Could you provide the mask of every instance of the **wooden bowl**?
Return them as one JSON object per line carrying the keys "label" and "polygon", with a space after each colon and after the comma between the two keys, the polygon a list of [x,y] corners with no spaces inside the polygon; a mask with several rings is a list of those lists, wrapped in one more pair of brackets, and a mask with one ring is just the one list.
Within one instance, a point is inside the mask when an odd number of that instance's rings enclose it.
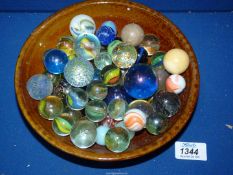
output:
{"label": "wooden bowl", "polygon": [[[182,129],[187,123],[191,116],[198,98],[199,84],[199,74],[197,60],[190,44],[180,30],[170,21],[160,13],[140,4],[119,0],[118,1],[110,0],[97,1],[93,0],[75,4],[56,13],[47,19],[35,29],[25,43],[20,53],[16,67],[15,78],[15,86],[18,102],[24,116],[34,130],[49,143],[55,147],[69,154],[86,159],[101,161],[111,161],[126,160],[142,156],[158,149],[173,139]],[[177,115],[171,118],[168,129],[163,135],[155,136],[148,134],[146,130],[137,135],[131,142],[130,146],[125,152],[119,153],[114,153],[109,151],[104,147],[95,145],[87,149],[79,149],[72,144],[69,137],[59,137],[53,132],[50,121],[43,119],[39,114],[37,109],[38,101],[32,99],[28,94],[26,87],[27,80],[33,75],[44,72],[44,67],[42,61],[43,54],[47,49],[54,48],[60,36],[69,35],[69,24],[72,18],[79,14],[86,14],[94,18],[97,28],[106,20],[111,20],[115,22],[119,31],[121,31],[122,27],[128,23],[137,23],[144,29],[145,33],[153,33],[159,37],[161,41],[161,50],[167,51],[173,48],[181,48],[185,50],[190,57],[190,64],[188,69],[183,75],[186,80],[187,86],[184,92],[180,96],[182,103],[181,109]]]}

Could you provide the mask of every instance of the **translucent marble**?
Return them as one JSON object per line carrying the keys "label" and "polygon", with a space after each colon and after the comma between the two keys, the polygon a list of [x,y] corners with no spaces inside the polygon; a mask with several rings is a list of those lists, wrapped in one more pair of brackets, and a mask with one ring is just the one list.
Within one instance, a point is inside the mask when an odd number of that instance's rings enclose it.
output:
{"label": "translucent marble", "polygon": [[155,74],[158,81],[158,90],[166,90],[166,81],[170,74],[162,67],[152,67],[152,69],[154,73]]}
{"label": "translucent marble", "polygon": [[138,47],[137,50],[137,59],[135,63],[146,63],[146,65],[149,61],[148,54],[146,50],[142,47]]}
{"label": "translucent marble", "polygon": [[67,94],[68,94],[71,88],[71,85],[63,78],[61,78],[59,82],[55,85],[53,89],[53,93],[52,94],[59,97],[63,99],[65,99]]}
{"label": "translucent marble", "polygon": [[106,146],[110,151],[118,153],[125,151],[128,147],[130,143],[130,139],[128,133],[124,128],[120,127],[115,127],[117,128],[113,128],[109,129],[105,137],[105,142]]}
{"label": "translucent marble", "polygon": [[129,105],[129,109],[138,109],[145,113],[147,118],[148,117],[154,113],[155,112],[152,105],[147,101],[145,100],[136,100],[132,101]]}
{"label": "translucent marble", "polygon": [[44,53],[43,60],[44,65],[47,71],[54,74],[59,74],[64,72],[64,68],[66,65],[68,61],[68,57],[67,57],[66,53],[61,50],[57,49],[50,49]]}
{"label": "translucent marble", "polygon": [[143,39],[143,40],[140,44],[140,46],[144,47],[147,51],[148,55],[151,56],[155,54],[160,48],[160,39],[156,36],[153,34],[146,34]]}
{"label": "translucent marble", "polygon": [[84,34],[79,35],[77,39],[75,41],[74,45],[74,49],[76,53],[77,57],[83,58],[87,60],[92,60],[96,58],[100,52],[101,47],[99,39],[93,34],[84,33]]}
{"label": "translucent marble", "polygon": [[160,91],[153,96],[152,105],[154,109],[157,113],[160,113],[168,117],[172,117],[173,116],[179,111],[181,104],[180,100],[178,95],[174,93],[164,91]]}
{"label": "translucent marble", "polygon": [[52,82],[54,87],[55,86],[58,84],[59,84],[60,80],[61,82],[62,76],[61,74],[54,74],[50,73],[47,71],[43,74],[46,75]]}
{"label": "translucent marble", "polygon": [[66,56],[67,54],[69,60],[72,60],[76,55],[74,49],[74,38],[71,36],[64,36],[60,38],[56,46],[56,48],[61,50],[66,53]]}
{"label": "translucent marble", "polygon": [[107,126],[101,125],[97,127],[97,131],[96,142],[99,146],[100,145],[104,146],[105,144],[105,138],[106,134],[110,128]]}
{"label": "translucent marble", "polygon": [[133,132],[139,131],[143,129],[146,123],[146,121],[147,115],[142,111],[138,109],[134,109],[136,108],[132,109],[129,109],[124,116],[124,121],[126,128],[130,130],[131,131],[135,131]]}
{"label": "translucent marble", "polygon": [[80,34],[85,33],[89,33],[94,34],[94,33],[96,29],[95,23],[93,19],[89,16],[84,14],[79,14],[81,15],[78,15],[72,18],[71,23],[70,21],[70,25],[69,27],[70,31],[74,38],[77,38]]}
{"label": "translucent marble", "polygon": [[154,135],[158,135],[162,133],[167,129],[168,125],[168,119],[164,115],[156,113],[153,113],[147,120],[146,124],[146,128],[148,132]]}
{"label": "translucent marble", "polygon": [[113,118],[114,120],[119,121],[123,120],[124,115],[128,108],[128,103],[123,99],[113,99],[108,105],[107,111],[108,111],[109,116]]}
{"label": "translucent marble", "polygon": [[99,122],[99,126],[100,125],[106,126],[110,128],[116,127],[115,126],[117,122],[117,121],[112,118],[111,117],[107,115],[103,120]]}
{"label": "translucent marble", "polygon": [[97,69],[101,70],[105,67],[112,64],[112,59],[110,55],[109,56],[108,52],[107,52],[103,51],[105,52],[100,52],[100,54],[94,59],[94,63]]}
{"label": "translucent marble", "polygon": [[32,98],[36,100],[40,100],[46,97],[47,96],[51,95],[53,90],[53,84],[50,78],[49,78],[45,75],[41,74],[37,74],[30,77],[31,78],[27,81],[27,85],[26,85],[28,93]]}
{"label": "translucent marble", "polygon": [[154,67],[163,67],[163,60],[165,53],[161,51],[156,52],[154,55],[151,56],[151,65]]}
{"label": "translucent marble", "polygon": [[94,71],[93,81],[96,80],[102,81],[101,72],[99,69],[95,68]]}
{"label": "translucent marble", "polygon": [[115,85],[119,84],[121,77],[121,70],[117,67],[114,65],[110,65],[106,66],[101,72],[101,74],[103,81],[103,83],[107,86],[117,86]]}
{"label": "translucent marble", "polygon": [[86,117],[90,120],[94,122],[98,122],[104,119],[107,115],[107,106],[105,102],[101,100],[91,100],[93,101],[89,101],[86,105],[85,110]]}
{"label": "translucent marble", "polygon": [[136,62],[137,58],[137,52],[134,46],[124,43],[120,43],[114,48],[111,55],[113,63],[118,67],[121,68],[128,68],[130,67]]}
{"label": "translucent marble", "polygon": [[83,87],[89,84],[90,84],[93,79],[94,75],[94,69],[92,64],[88,61],[84,59],[80,58],[75,58],[71,60],[70,60],[65,67],[64,72],[64,76],[67,82],[73,86],[76,87]]}
{"label": "translucent marble", "polygon": [[58,116],[63,112],[64,108],[63,102],[62,102],[61,98],[60,98],[56,96],[47,96],[47,97],[43,99],[39,102],[38,109],[40,115],[44,118],[49,120],[53,120],[54,118]]}
{"label": "translucent marble", "polygon": [[69,110],[65,112],[64,112],[57,117],[55,117],[52,123],[52,128],[55,133],[60,136],[65,136],[69,135],[74,124],[80,119],[82,115],[79,111]]}
{"label": "translucent marble", "polygon": [[108,88],[104,85],[102,81],[94,80],[96,81],[92,81],[91,84],[88,85],[86,89],[86,93],[87,92],[90,99],[95,100],[102,100],[107,96],[108,92]]}
{"label": "translucent marble", "polygon": [[123,87],[124,86],[119,86],[119,85],[117,86],[108,88],[108,94],[104,100],[107,104],[111,103],[109,102],[115,99],[123,99],[129,103],[132,101],[132,98],[128,95]]}
{"label": "translucent marble", "polygon": [[70,136],[72,143],[79,148],[84,149],[90,147],[95,143],[96,139],[97,132],[96,130],[96,126],[94,122],[87,120],[81,120],[75,125],[73,127],[71,131]]}
{"label": "translucent marble", "polygon": [[127,93],[131,96],[137,99],[145,99],[150,97],[157,91],[158,85],[157,79],[150,66],[145,64],[136,64],[129,69],[125,76],[124,81],[124,87]]}
{"label": "translucent marble", "polygon": [[144,31],[140,25],[134,23],[130,23],[130,24],[125,25],[122,30],[121,33],[121,37],[123,41],[124,42],[128,43],[134,46],[135,46],[139,45],[142,41],[144,37]]}
{"label": "translucent marble", "polygon": [[107,48],[107,53],[108,51],[109,55],[112,55],[113,50],[121,43],[123,42],[119,40],[115,40],[113,41],[109,44]]}
{"label": "translucent marble", "polygon": [[86,105],[88,101],[88,95],[86,91],[80,88],[71,88],[69,92],[66,97],[66,102],[69,107],[74,110],[82,110]]}
{"label": "translucent marble", "polygon": [[121,121],[117,123],[116,122],[115,127],[121,127],[125,129],[128,133],[130,140],[135,136],[135,132],[134,131],[130,131],[125,125],[124,121]]}

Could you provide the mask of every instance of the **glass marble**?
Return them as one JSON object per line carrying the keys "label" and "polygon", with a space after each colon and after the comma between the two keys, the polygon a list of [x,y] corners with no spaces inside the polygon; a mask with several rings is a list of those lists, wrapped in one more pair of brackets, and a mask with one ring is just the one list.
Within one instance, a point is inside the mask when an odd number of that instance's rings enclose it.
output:
{"label": "glass marble", "polygon": [[66,102],[69,107],[74,110],[82,110],[86,105],[88,101],[88,95],[86,91],[80,88],[71,88],[68,93],[66,97]]}
{"label": "glass marble", "polygon": [[40,100],[46,97],[47,96],[51,95],[53,90],[53,84],[50,78],[49,78],[45,75],[41,74],[37,74],[30,77],[31,78],[27,81],[27,85],[26,85],[28,93],[31,97],[32,98],[36,100]]}
{"label": "glass marble", "polygon": [[104,119],[107,115],[107,106],[105,102],[101,100],[93,100],[88,102],[85,108],[85,113],[87,118],[90,120],[94,122],[98,122]]}
{"label": "glass marble", "polygon": [[172,92],[178,94],[179,94],[184,90],[186,86],[186,82],[184,78],[183,77],[183,76],[175,74],[172,75],[171,75],[167,78],[166,83],[166,89],[168,92]]}
{"label": "glass marble", "polygon": [[129,105],[129,109],[138,109],[145,113],[147,118],[148,117],[154,113],[155,112],[152,105],[147,101],[145,100],[136,100],[132,101]]}
{"label": "glass marble", "polygon": [[96,80],[102,81],[101,72],[99,69],[95,68],[94,71],[93,81]]}
{"label": "glass marble", "polygon": [[103,120],[98,123],[101,125],[106,126],[110,128],[114,128],[117,122],[117,121],[112,118],[111,117],[107,115]]}
{"label": "glass marble", "polygon": [[101,47],[99,39],[93,34],[84,33],[84,34],[79,35],[79,36],[75,41],[74,45],[74,49],[76,53],[77,57],[79,57],[83,58],[87,60],[92,60],[96,58],[100,52]]}
{"label": "glass marble", "polygon": [[119,40],[115,40],[113,41],[109,44],[107,48],[107,53],[108,51],[109,55],[112,55],[113,50],[121,43],[123,42]]}
{"label": "glass marble", "polygon": [[101,125],[97,127],[97,131],[96,142],[99,146],[100,145],[104,146],[105,144],[105,138],[106,134],[110,128],[107,126]]}
{"label": "glass marble", "polygon": [[62,75],[60,74],[53,74],[46,71],[44,74],[45,75],[52,81],[53,85],[54,86],[55,86],[59,83],[62,78]]}
{"label": "glass marble", "polygon": [[96,26],[94,21],[90,16],[83,14],[79,14],[81,15],[78,15],[72,18],[72,20],[71,20],[69,28],[71,33],[74,38],[77,38],[80,34],[85,33],[89,33],[94,34],[95,30],[96,30]]}
{"label": "glass marble", "polygon": [[68,57],[67,57],[66,53],[61,50],[57,49],[50,49],[44,53],[43,59],[44,65],[47,71],[54,74],[59,74],[64,72],[64,68],[68,61]]}
{"label": "glass marble", "polygon": [[97,134],[96,127],[95,123],[91,121],[87,120],[82,120],[78,122],[77,123],[77,124],[73,126],[72,131],[71,129],[70,137],[73,144],[79,148],[84,149],[90,147],[95,143]]}
{"label": "glass marble", "polygon": [[131,131],[139,131],[143,129],[145,127],[147,116],[144,112],[138,109],[134,108],[133,109],[129,109],[124,116],[124,121],[126,128],[130,130]]}
{"label": "glass marble", "polygon": [[112,64],[112,59],[110,55],[109,56],[108,52],[107,52],[103,51],[105,52],[100,52],[100,54],[94,59],[94,63],[97,69],[101,70],[105,67]]}
{"label": "glass marble", "polygon": [[123,87],[124,86],[119,86],[119,85],[117,86],[108,88],[108,94],[104,100],[107,104],[111,103],[109,102],[115,99],[123,99],[129,103],[132,101],[132,98],[128,95]]}
{"label": "glass marble", "polygon": [[108,92],[108,88],[104,85],[102,81],[92,81],[91,84],[88,85],[86,89],[86,93],[87,92],[90,99],[95,100],[102,100],[107,96]]}
{"label": "glass marble", "polygon": [[76,55],[75,56],[74,45],[74,38],[71,36],[64,36],[60,38],[56,46],[56,48],[61,50],[66,53],[66,56],[67,54],[69,60],[72,60]]}
{"label": "glass marble", "polygon": [[43,99],[39,102],[38,109],[40,115],[44,118],[49,120],[53,120],[54,118],[58,116],[63,112],[64,108],[63,102],[62,102],[61,98],[60,98],[56,96],[47,96],[47,97]]}
{"label": "glass marble", "polygon": [[165,90],[166,88],[166,81],[170,74],[162,67],[152,67],[152,69],[157,78],[158,82],[158,90]]}
{"label": "glass marble", "polygon": [[148,55],[151,56],[155,54],[160,48],[160,39],[156,36],[153,34],[146,34],[143,39],[143,40],[140,45],[140,46],[144,47],[147,51]]}
{"label": "glass marble", "polygon": [[114,48],[111,55],[113,63],[118,67],[121,68],[128,68],[130,67],[136,62],[137,58],[137,52],[134,46],[124,43],[120,43]]}
{"label": "glass marble", "polygon": [[156,52],[154,55],[151,56],[151,65],[154,67],[163,67],[163,60],[165,53],[161,51]]}
{"label": "glass marble", "polygon": [[125,151],[129,146],[130,143],[130,139],[128,133],[124,128],[120,127],[115,127],[117,128],[113,128],[109,129],[105,137],[105,142],[106,146],[109,150],[113,152],[118,153]]}
{"label": "glass marble", "polygon": [[114,65],[109,65],[105,67],[104,67],[101,72],[102,80],[103,78],[103,83],[107,86],[117,86],[115,85],[119,84],[119,82],[121,78],[121,70],[117,67]]}
{"label": "glass marble", "polygon": [[110,43],[115,39],[116,35],[115,31],[110,27],[106,26],[102,26],[97,30],[96,35],[99,40],[101,44],[101,45],[106,46]]}
{"label": "glass marble", "polygon": [[124,87],[127,93],[131,96],[137,99],[145,99],[151,97],[156,91],[158,87],[158,84],[157,79],[150,66],[149,66],[145,64],[136,64],[129,69],[125,76],[124,81]]}
{"label": "glass marble", "polygon": [[128,108],[128,103],[123,99],[113,99],[108,105],[107,111],[108,111],[109,116],[113,118],[114,120],[119,121],[123,120],[123,117]]}
{"label": "glass marble", "polygon": [[104,26],[112,28],[112,29],[116,35],[117,33],[117,29],[116,24],[112,21],[107,21],[103,22],[101,26]]}
{"label": "glass marble", "polygon": [[71,87],[71,86],[64,78],[60,78],[62,79],[56,84],[58,85],[55,85],[53,89],[53,93],[52,94],[59,97],[63,99],[65,99],[67,94],[68,94]]}
{"label": "glass marble", "polygon": [[181,105],[181,103],[178,95],[174,93],[163,91],[159,91],[159,92],[155,94],[152,101],[152,105],[157,113],[160,113],[168,117],[174,116],[179,110]]}
{"label": "glass marble", "polygon": [[65,136],[69,135],[73,126],[81,117],[82,116],[80,112],[78,111],[69,110],[69,111],[64,112],[58,116],[54,118],[54,119],[52,123],[52,128],[55,133],[60,136]]}
{"label": "glass marble", "polygon": [[126,128],[124,121],[121,121],[117,123],[116,122],[115,127],[121,127],[125,129],[128,133],[130,140],[135,136],[135,132],[134,131],[130,131],[130,130]]}
{"label": "glass marble", "polygon": [[156,113],[153,113],[147,120],[146,124],[146,128],[149,133],[154,135],[158,135],[162,133],[167,129],[168,125],[168,119],[164,115]]}
{"label": "glass marble", "polygon": [[165,68],[169,73],[174,74],[180,74],[184,72],[185,72],[189,65],[189,56],[186,51],[183,50],[178,48],[175,48],[170,50],[165,54],[163,62]]}
{"label": "glass marble", "polygon": [[123,41],[124,42],[129,43],[131,45],[135,46],[139,45],[142,41],[144,37],[144,31],[140,25],[134,23],[130,23],[130,24],[125,25],[122,30],[121,33],[121,37]]}
{"label": "glass marble", "polygon": [[76,87],[83,87],[89,84],[90,84],[93,79],[94,75],[94,69],[92,64],[88,61],[84,59],[80,58],[75,58],[71,60],[70,60],[65,67],[64,72],[64,76],[67,82],[73,86]]}
{"label": "glass marble", "polygon": [[138,47],[137,50],[137,58],[136,63],[146,63],[147,64],[149,62],[148,55],[147,51],[142,47]]}

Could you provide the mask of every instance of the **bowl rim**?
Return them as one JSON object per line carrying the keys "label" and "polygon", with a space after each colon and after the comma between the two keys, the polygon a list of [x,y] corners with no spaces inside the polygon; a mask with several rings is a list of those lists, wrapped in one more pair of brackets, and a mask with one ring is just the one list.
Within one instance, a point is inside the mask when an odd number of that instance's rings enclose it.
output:
{"label": "bowl rim", "polygon": [[[165,145],[176,137],[182,130],[187,123],[192,117],[192,114],[196,106],[199,92],[199,87],[200,77],[199,73],[197,60],[192,47],[185,36],[177,26],[167,18],[159,12],[144,5],[135,2],[131,2],[126,0],[117,0],[119,1],[111,0],[90,0],[82,2],[76,3],[62,9],[51,15],[38,25],[28,37],[22,47],[16,64],[15,75],[15,91],[18,103],[24,117],[36,133],[40,135],[45,141],[49,143],[54,147],[58,149],[71,155],[90,160],[99,161],[120,161],[127,160],[143,156],[156,150],[160,148]],[[190,92],[197,94],[198,95],[191,96],[189,93],[188,98],[189,103],[186,104],[185,109],[188,115],[181,115],[170,129],[165,132],[163,138],[158,141],[162,144],[151,144],[146,146],[142,148],[137,148],[137,153],[133,153],[132,151],[128,152],[127,151],[120,153],[105,154],[101,154],[102,156],[94,152],[90,152],[86,153],[86,150],[84,150],[77,148],[75,152],[65,148],[61,148],[58,143],[49,136],[43,133],[43,128],[38,125],[30,119],[31,117],[24,106],[24,98],[21,92],[22,87],[20,85],[20,71],[22,62],[24,55],[25,50],[33,39],[33,36],[40,32],[43,28],[43,26],[55,20],[60,15],[64,14],[67,10],[72,8],[84,6],[92,4],[101,4],[106,3],[121,5],[134,8],[138,8],[141,10],[148,12],[153,16],[157,16],[158,17],[165,22],[169,24],[169,27],[171,27],[173,32],[179,34],[179,37],[185,45],[189,52],[193,58],[192,63],[195,67],[192,73],[192,77],[195,81],[191,81]]]}

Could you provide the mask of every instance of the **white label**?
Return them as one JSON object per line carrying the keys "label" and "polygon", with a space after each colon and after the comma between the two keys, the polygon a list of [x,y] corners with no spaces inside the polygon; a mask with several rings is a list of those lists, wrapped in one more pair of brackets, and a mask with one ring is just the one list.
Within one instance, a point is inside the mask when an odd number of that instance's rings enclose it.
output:
{"label": "white label", "polygon": [[196,160],[207,161],[207,151],[206,143],[202,143],[186,142],[175,142],[175,158],[177,159],[192,160]]}

